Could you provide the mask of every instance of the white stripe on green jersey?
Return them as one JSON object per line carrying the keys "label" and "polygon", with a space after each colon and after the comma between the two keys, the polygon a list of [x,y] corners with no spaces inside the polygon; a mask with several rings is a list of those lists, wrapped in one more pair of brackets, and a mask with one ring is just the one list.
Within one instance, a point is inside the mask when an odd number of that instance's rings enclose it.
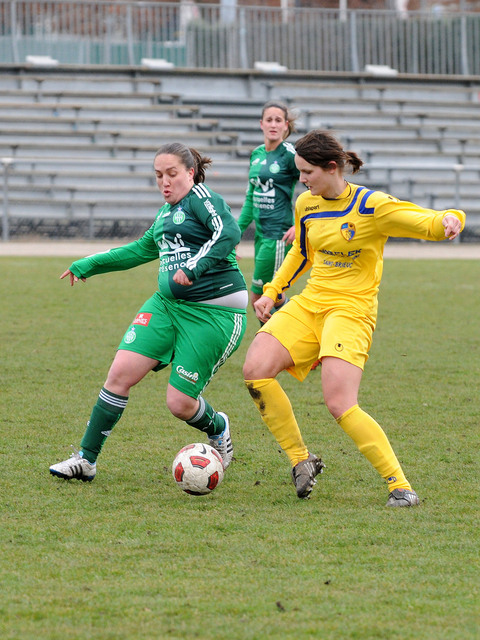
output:
{"label": "white stripe on green jersey", "polygon": [[189,270],[194,270],[199,261],[202,258],[207,255],[210,250],[214,247],[215,243],[220,236],[223,229],[223,224],[221,219],[215,211],[212,215],[212,223],[215,230],[212,236],[211,240],[207,241],[200,249],[197,254],[187,261],[186,266]]}
{"label": "white stripe on green jersey", "polygon": [[[222,197],[202,183],[193,186],[187,195],[174,205],[164,204],[159,211],[153,224],[140,239],[121,247],[76,261],[69,268],[78,277],[89,277],[93,275],[112,271],[128,269],[159,258],[158,287],[161,294],[168,298],[200,302],[224,296],[226,287],[230,293],[246,290],[246,284],[236,262],[235,247],[241,239],[240,231],[228,205]],[[174,282],[173,276],[180,268],[192,282],[192,286],[183,286]]]}

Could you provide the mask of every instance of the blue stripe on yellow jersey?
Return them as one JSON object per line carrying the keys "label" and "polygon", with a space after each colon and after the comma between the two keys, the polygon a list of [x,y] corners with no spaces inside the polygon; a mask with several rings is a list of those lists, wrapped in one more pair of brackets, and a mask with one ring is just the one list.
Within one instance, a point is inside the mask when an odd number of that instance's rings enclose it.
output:
{"label": "blue stripe on yellow jersey", "polygon": [[342,306],[364,314],[375,322],[377,310],[377,294],[383,268],[383,249],[388,237],[399,237],[439,241],[445,239],[442,221],[446,214],[456,215],[464,226],[465,216],[464,211],[452,210],[437,211],[423,208],[411,202],[401,201],[386,193],[370,190],[363,186],[347,183],[345,190],[336,199],[328,199],[305,192],[297,198],[295,213],[296,238],[282,265],[271,282],[265,285],[263,293],[274,300],[304,273],[311,269],[307,284],[299,297],[300,303],[313,310]]}

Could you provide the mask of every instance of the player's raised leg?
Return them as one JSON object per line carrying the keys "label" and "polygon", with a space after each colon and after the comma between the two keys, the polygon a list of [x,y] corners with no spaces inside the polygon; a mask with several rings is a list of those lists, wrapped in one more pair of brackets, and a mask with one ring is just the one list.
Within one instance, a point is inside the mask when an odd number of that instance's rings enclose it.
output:
{"label": "player's raised leg", "polygon": [[121,417],[127,404],[130,389],[159,363],[155,360],[131,351],[118,350],[108,374],[107,379],[99,394],[97,401],[92,410],[81,444],[80,451],[72,453],[71,457],[50,467],[51,474],[64,479],[77,479],[85,481],[92,481],[96,474],[96,461],[106,440]]}

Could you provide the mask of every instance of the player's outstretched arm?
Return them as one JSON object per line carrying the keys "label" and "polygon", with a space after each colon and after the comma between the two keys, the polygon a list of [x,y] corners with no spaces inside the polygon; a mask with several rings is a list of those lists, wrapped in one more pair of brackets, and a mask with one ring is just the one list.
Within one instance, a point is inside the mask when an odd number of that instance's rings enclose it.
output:
{"label": "player's outstretched arm", "polygon": [[62,279],[68,276],[69,276],[70,280],[70,285],[72,286],[77,282],[80,280],[83,282],[87,281],[85,277],[79,278],[72,273],[68,268],[60,277],[60,279]]}
{"label": "player's outstretched arm", "polygon": [[452,214],[453,215],[446,215],[443,219],[442,223],[444,227],[445,231],[445,237],[451,240],[455,239],[460,233],[462,228],[462,224],[460,220],[456,216]]}

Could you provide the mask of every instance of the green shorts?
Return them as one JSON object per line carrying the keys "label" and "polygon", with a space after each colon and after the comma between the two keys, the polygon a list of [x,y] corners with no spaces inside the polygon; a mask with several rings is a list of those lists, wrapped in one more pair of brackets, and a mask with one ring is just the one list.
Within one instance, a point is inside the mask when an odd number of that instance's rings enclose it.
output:
{"label": "green shorts", "polygon": [[238,310],[210,305],[166,299],[157,292],[143,304],[120,343],[118,349],[133,351],[158,361],[155,371],[161,370],[171,363],[172,367],[169,383],[178,390],[195,399],[200,395],[216,372],[239,346],[246,328],[246,313]]}
{"label": "green shorts", "polygon": [[275,272],[276,272],[282,263],[291,245],[287,245],[284,241],[264,238],[258,234],[255,238],[255,253],[254,272],[252,280],[251,291],[257,294],[262,294],[264,284],[271,281]]}

